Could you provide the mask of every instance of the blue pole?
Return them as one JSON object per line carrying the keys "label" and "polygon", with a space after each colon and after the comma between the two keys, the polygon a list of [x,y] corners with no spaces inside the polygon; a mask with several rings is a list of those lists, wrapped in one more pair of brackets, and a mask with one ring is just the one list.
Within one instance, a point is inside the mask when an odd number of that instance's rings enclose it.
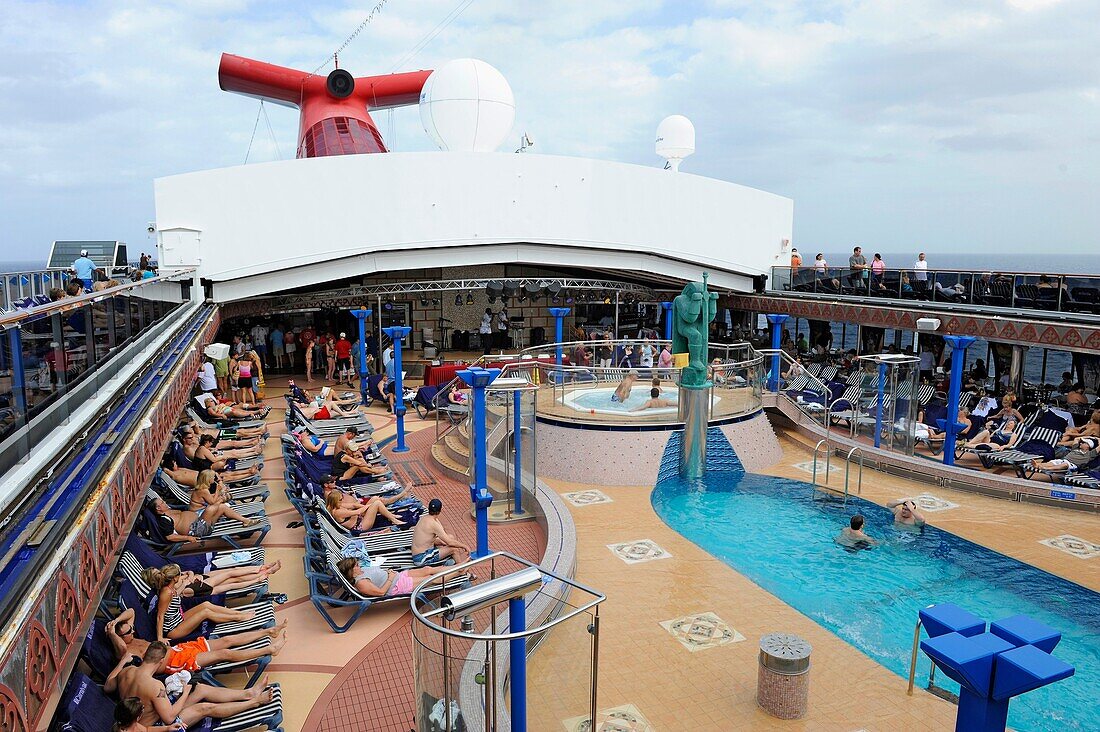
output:
{"label": "blue pole", "polygon": [[[782,328],[782,324],[787,320],[789,316],[785,314],[769,314],[765,317],[772,326],[772,349],[777,351],[781,348]],[[779,391],[780,377],[780,358],[777,352],[772,358],[772,364],[768,379],[767,387],[769,391]]]}
{"label": "blue pole", "polygon": [[21,332],[19,328],[12,328],[8,331],[11,354],[11,366],[12,378],[11,387],[16,409],[16,426],[26,424],[27,418],[27,412],[25,367],[22,350],[21,339]]}
{"label": "blue pole", "polygon": [[412,331],[410,326],[393,326],[383,329],[384,333],[392,339],[394,351],[394,373],[395,394],[394,413],[396,418],[397,432],[397,443],[392,452],[400,453],[410,450],[405,443],[404,414],[406,412],[403,397],[402,360],[402,340]]}
{"label": "blue pole", "polygon": [[471,499],[476,509],[477,539],[477,547],[471,557],[478,558],[489,554],[487,510],[492,502],[492,495],[488,492],[487,477],[486,395],[485,388],[500,375],[500,368],[485,369],[477,367],[472,367],[456,373],[471,389],[472,417],[473,429],[472,452],[474,472],[474,483],[470,485]]}
{"label": "blue pole", "polygon": [[[510,694],[511,732],[527,732],[526,689],[526,638],[522,637],[509,640],[510,662]],[[509,632],[515,634],[525,631],[525,597],[509,599]]]}
{"label": "blue pole", "polygon": [[879,363],[879,371],[876,414],[876,424],[874,438],[874,447],[879,448],[881,441],[884,391],[886,379],[886,362]]}
{"label": "blue pole", "polygon": [[556,363],[560,371],[563,361],[563,353],[561,344],[563,340],[563,318],[570,313],[570,308],[565,308],[551,307],[548,312],[555,318]]}
{"label": "blue pole", "polygon": [[672,341],[672,311],[673,303],[670,301],[662,301],[660,304],[663,310],[665,326],[665,340]]}
{"label": "blue pole", "polygon": [[943,338],[952,348],[952,364],[948,397],[948,402],[946,420],[946,431],[944,443],[944,465],[954,465],[957,432],[959,400],[961,389],[963,371],[965,364],[967,348],[975,341],[975,337],[969,336],[950,335]]}
{"label": "blue pole", "polygon": [[366,318],[372,314],[372,310],[364,308],[350,310],[351,314],[356,317],[358,324],[359,362],[361,403],[366,404],[368,400],[368,373],[365,342],[366,330]]}
{"label": "blue pole", "polygon": [[513,514],[524,514],[522,500],[522,456],[521,452],[522,440],[522,425],[521,404],[522,390],[513,390],[513,432],[514,464],[513,468],[514,482],[514,503]]}

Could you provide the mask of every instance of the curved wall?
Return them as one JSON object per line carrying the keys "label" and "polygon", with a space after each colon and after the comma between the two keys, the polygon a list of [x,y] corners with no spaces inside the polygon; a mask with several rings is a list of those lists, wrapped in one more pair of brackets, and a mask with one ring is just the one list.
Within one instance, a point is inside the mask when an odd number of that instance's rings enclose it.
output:
{"label": "curved wall", "polygon": [[793,200],[715,179],[635,165],[557,156],[451,152],[336,156],[231,167],[156,179],[155,184],[159,255],[162,266],[197,265],[201,277],[215,281],[215,299],[226,301],[377,271],[418,267],[522,261],[593,268],[630,269],[697,278],[701,267],[710,270],[715,286],[749,290],[752,275],[765,273],[779,261],[783,240],[792,238]]}

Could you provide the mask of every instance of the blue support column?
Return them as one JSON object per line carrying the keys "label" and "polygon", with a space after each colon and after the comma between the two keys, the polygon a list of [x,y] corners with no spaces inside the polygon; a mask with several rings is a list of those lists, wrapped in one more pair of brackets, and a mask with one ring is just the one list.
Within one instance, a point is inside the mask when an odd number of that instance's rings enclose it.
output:
{"label": "blue support column", "polygon": [[881,445],[883,406],[887,364],[883,361],[879,366],[877,397],[876,420],[874,439],[874,447],[879,448]]}
{"label": "blue support column", "polygon": [[670,301],[662,301],[660,304],[663,310],[665,327],[665,340],[672,341],[672,327],[673,329],[672,313],[673,303]]}
{"label": "blue support column", "polygon": [[[509,677],[510,697],[511,732],[527,732],[526,687],[526,637],[509,639],[510,665]],[[521,596],[509,600],[509,633],[519,633],[525,631],[525,598]]]}
{"label": "blue support column", "polygon": [[472,367],[456,373],[471,389],[471,416],[473,431],[472,446],[472,455],[474,471],[474,482],[470,486],[471,499],[476,509],[477,539],[477,546],[471,557],[478,558],[489,554],[487,510],[492,502],[492,497],[488,490],[487,479],[486,387],[500,375],[500,368],[485,369],[477,367]]}
{"label": "blue support column", "polygon": [[27,416],[26,385],[21,340],[21,330],[16,327],[8,330],[11,355],[11,386],[16,412],[16,425],[26,424]]}
{"label": "blue support column", "polygon": [[368,400],[368,383],[367,381],[369,373],[367,365],[365,338],[366,336],[366,319],[372,314],[372,310],[367,308],[351,309],[351,314],[355,316],[358,322],[359,366],[361,401],[362,404],[366,404]]}
{"label": "blue support column", "polygon": [[948,335],[944,337],[945,342],[952,347],[952,364],[948,397],[945,440],[944,439],[943,461],[945,465],[954,465],[955,451],[957,433],[959,400],[962,382],[962,377],[966,359],[966,350],[976,339],[971,336]]}
{"label": "blue support column", "polygon": [[523,392],[519,390],[514,390],[512,399],[513,417],[513,437],[514,459],[513,469],[514,491],[514,500],[513,515],[520,515],[524,514],[522,494],[522,426],[521,400]]}
{"label": "blue support column", "polygon": [[[782,338],[782,326],[789,316],[785,314],[768,314],[766,317],[772,328],[772,349],[777,351],[781,348]],[[778,354],[772,356],[771,369],[768,377],[767,388],[770,391],[778,391],[780,382],[780,358]]]}
{"label": "blue support column", "polygon": [[412,331],[410,326],[393,326],[383,329],[384,333],[392,339],[394,351],[394,374],[395,394],[394,413],[396,418],[397,434],[397,445],[391,450],[398,453],[410,450],[405,443],[405,437],[404,420],[405,408],[403,396],[402,361],[402,348],[403,340]]}
{"label": "blue support column", "polygon": [[570,308],[553,307],[548,310],[555,319],[555,326],[556,362],[559,372],[563,362],[563,353],[561,344],[563,340],[563,320],[570,312]]}

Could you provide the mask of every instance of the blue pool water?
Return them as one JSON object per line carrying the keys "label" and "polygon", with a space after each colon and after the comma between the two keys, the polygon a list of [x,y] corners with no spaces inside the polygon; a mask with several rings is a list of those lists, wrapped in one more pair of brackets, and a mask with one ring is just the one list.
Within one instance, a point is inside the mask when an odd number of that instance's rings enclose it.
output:
{"label": "blue pool water", "polygon": [[[1077,667],[1074,677],[1016,698],[1010,705],[1009,725],[1018,730],[1100,730],[1100,594],[930,526],[920,531],[895,528],[890,511],[860,499],[850,499],[847,508],[834,501],[812,501],[809,483],[734,472],[709,472],[702,482],[687,483],[666,467],[651,499],[657,514],[676,531],[902,677],[907,677],[913,629],[919,609],[933,603],[953,602],[990,621],[1023,612],[1064,632],[1054,655]],[[883,543],[867,551],[846,550],[832,540],[856,511],[867,517],[866,532]],[[927,681],[928,660],[923,654],[918,667],[918,685]],[[951,685],[941,673],[936,684]],[[905,694],[905,682],[898,682],[898,694]]]}
{"label": "blue pool water", "polygon": [[[631,391],[628,397],[624,402],[612,401],[610,397],[614,394],[615,388],[599,388],[576,394],[573,398],[573,404],[581,408],[594,410],[598,412],[628,412],[644,404],[650,397],[650,385],[637,384]],[[666,386],[662,387],[661,398],[675,402],[677,398],[677,388]],[[644,409],[643,414],[663,413],[677,411],[676,407]]]}

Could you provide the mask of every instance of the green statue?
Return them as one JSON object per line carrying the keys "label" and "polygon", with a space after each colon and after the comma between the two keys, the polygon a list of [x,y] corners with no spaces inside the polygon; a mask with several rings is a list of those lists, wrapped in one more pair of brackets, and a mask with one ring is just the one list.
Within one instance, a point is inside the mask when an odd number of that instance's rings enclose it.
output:
{"label": "green statue", "polygon": [[707,384],[707,365],[709,333],[709,323],[713,321],[717,312],[717,293],[708,293],[706,283],[708,274],[704,273],[702,283],[688,283],[681,294],[674,299],[673,304],[674,325],[673,330],[672,349],[674,354],[687,353],[689,358],[687,367],[682,369],[680,386],[690,388],[705,388]]}

